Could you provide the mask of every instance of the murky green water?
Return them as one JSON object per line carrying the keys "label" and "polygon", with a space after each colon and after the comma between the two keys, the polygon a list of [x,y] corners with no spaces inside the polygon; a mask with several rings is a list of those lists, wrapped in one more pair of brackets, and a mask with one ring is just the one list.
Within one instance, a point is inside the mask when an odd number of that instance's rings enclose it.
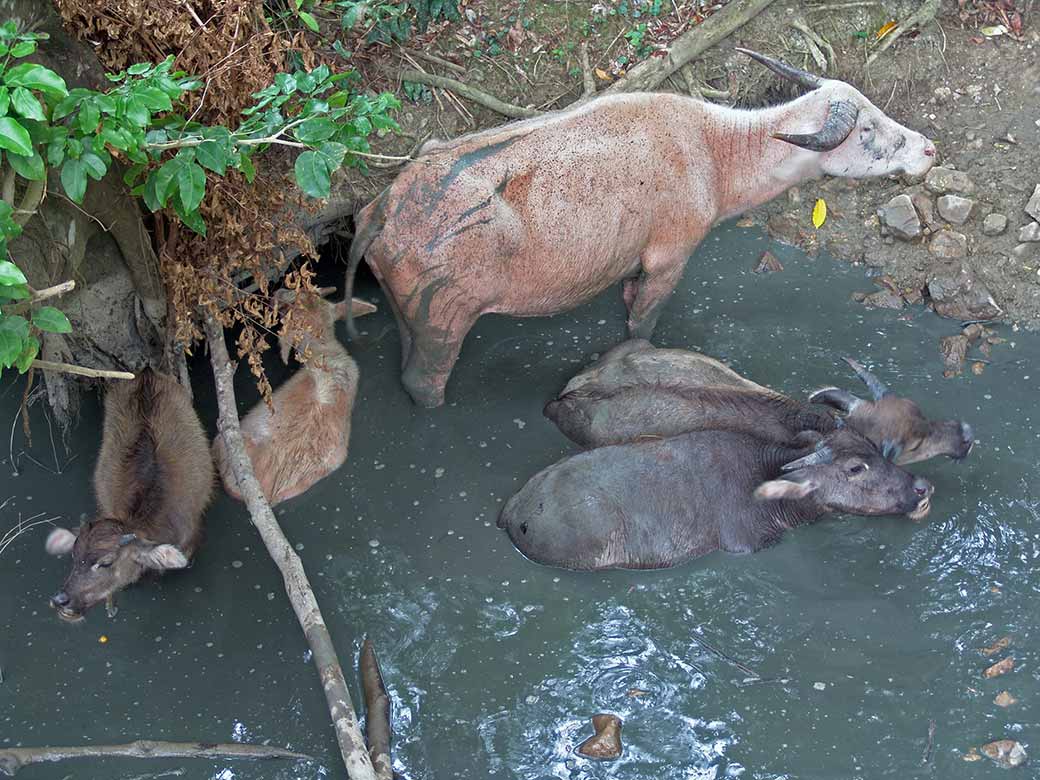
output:
{"label": "murky green water", "polygon": [[[348,465],[278,513],[297,544],[342,655],[354,657],[365,633],[376,641],[395,706],[395,765],[410,778],[770,778],[996,777],[1003,771],[987,762],[964,764],[962,750],[1005,736],[1039,748],[1040,653],[1036,650],[1040,499],[1037,476],[1040,337],[1007,331],[984,375],[943,380],[936,340],[957,327],[921,310],[871,312],[846,301],[853,290],[871,290],[861,271],[772,245],[787,270],[761,278],[749,272],[766,243],[754,230],[719,229],[701,246],[658,330],[657,345],[703,347],[755,380],[796,395],[834,381],[855,388],[839,357],[855,355],[934,415],[963,417],[975,426],[980,442],[964,465],[935,461],[913,467],[938,488],[929,520],[839,518],[790,533],[779,546],[751,557],[715,554],[672,571],[571,574],[525,562],[494,523],[503,501],[531,475],[573,448],[541,414],[541,407],[588,358],[622,338],[623,308],[615,292],[573,313],[542,320],[481,319],[448,388],[450,406],[430,412],[414,409],[398,382],[398,341],[387,307],[360,323],[381,340],[356,354],[363,375]],[[327,768],[312,765],[110,761],[69,763],[24,769],[25,778],[126,778],[183,767],[185,777],[289,779],[343,776],[317,680],[278,576],[241,506],[221,497],[208,515],[208,540],[191,570],[125,593],[116,619],[97,611],[77,627],[59,623],[46,604],[66,573],[66,563],[44,555],[44,528],[22,536],[0,558],[0,746],[116,742],[138,738],[269,741],[316,755]],[[97,408],[90,407],[73,439],[76,459],[58,477],[23,458],[21,477],[3,460],[0,532],[36,512],[77,520],[94,509],[89,477],[99,442]],[[612,710],[624,720],[625,755],[615,763],[593,763],[571,751],[589,733],[588,716]],[[980,648],[1010,635],[1014,672],[986,681]],[[37,409],[32,454],[53,469],[45,422]],[[2,421],[13,419],[21,384],[2,388]],[[195,389],[204,416],[214,415],[210,384],[199,380]],[[933,760],[923,766],[929,720],[936,721]],[[1005,688],[1020,702],[1006,711],[991,702]],[[768,679],[756,683],[742,666]],[[16,430],[15,454],[26,448]]]}

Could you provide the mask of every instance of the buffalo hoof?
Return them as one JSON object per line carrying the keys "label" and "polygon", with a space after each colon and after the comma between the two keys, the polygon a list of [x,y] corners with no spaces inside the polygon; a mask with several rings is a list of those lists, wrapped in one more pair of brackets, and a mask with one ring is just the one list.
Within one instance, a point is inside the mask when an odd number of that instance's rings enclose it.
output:
{"label": "buffalo hoof", "polygon": [[616,759],[621,755],[623,748],[621,740],[622,721],[614,714],[598,714],[592,717],[592,723],[596,733],[578,746],[577,752],[585,757],[599,759]]}

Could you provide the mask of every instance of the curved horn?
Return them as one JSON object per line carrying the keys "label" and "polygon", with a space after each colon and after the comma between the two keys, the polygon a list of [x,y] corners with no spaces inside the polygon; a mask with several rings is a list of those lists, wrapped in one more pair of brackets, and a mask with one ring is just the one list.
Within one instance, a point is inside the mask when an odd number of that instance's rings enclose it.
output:
{"label": "curved horn", "polygon": [[790,462],[782,466],[781,471],[786,472],[793,471],[810,466],[825,464],[833,461],[833,453],[829,447],[824,446],[819,448],[810,454]]}
{"label": "curved horn", "polygon": [[858,117],[858,106],[848,100],[830,101],[827,117],[821,129],[815,133],[801,134],[774,133],[773,138],[816,152],[824,152],[832,150],[844,142],[854,128]]}
{"label": "curved horn", "polygon": [[852,412],[863,401],[853,394],[837,387],[827,387],[815,391],[808,398],[808,403],[827,405],[847,414]]}
{"label": "curved horn", "polygon": [[878,379],[875,375],[868,371],[860,364],[851,358],[845,357],[844,359],[857,375],[865,384],[873,396],[875,400],[879,400],[883,397],[891,393],[887,386]]}
{"label": "curved horn", "polygon": [[747,55],[776,74],[809,89],[819,88],[823,80],[815,75],[759,53],[743,48],[737,47],[736,50]]}

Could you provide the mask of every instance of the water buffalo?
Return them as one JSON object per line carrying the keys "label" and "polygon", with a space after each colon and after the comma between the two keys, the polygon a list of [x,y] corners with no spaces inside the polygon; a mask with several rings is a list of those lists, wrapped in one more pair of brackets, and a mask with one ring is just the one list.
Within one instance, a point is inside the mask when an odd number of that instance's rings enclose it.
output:
{"label": "water buffalo", "polygon": [[[343,464],[347,457],[353,405],[356,397],[359,374],[356,364],[334,335],[334,322],[347,316],[348,302],[333,303],[323,299],[336,288],[322,288],[317,295],[310,293],[291,317],[279,339],[282,360],[287,363],[293,346],[310,354],[306,364],[274,392],[271,407],[261,400],[241,421],[244,445],[263,493],[272,505],[299,495]],[[236,480],[226,456],[223,438],[218,436],[213,443],[213,453],[226,491],[236,499],[241,499]],[[355,316],[375,311],[375,306],[358,299],[351,299],[349,305]],[[295,291],[279,290],[275,300],[284,305],[296,300]]]}
{"label": "water buffalo", "polygon": [[587,448],[708,429],[723,429],[744,432],[783,443],[803,430],[826,432],[834,430],[841,420],[864,435],[902,466],[944,454],[957,460],[966,456],[974,444],[970,425],[955,420],[929,421],[915,402],[893,394],[875,376],[853,360],[846,359],[871,392],[874,400],[865,400],[835,386],[818,390],[804,403],[747,380],[719,362],[700,353],[678,349],[658,349],[646,340],[629,340],[607,352],[600,360],[571,379],[558,397],[545,405],[544,412],[568,438]]}
{"label": "water buffalo", "polygon": [[934,163],[935,147],[926,137],[893,121],[848,83],[819,77],[749,51],[755,60],[812,91],[786,104],[757,110],[736,110],[673,94],[637,93],[605,96],[578,106],[444,142],[427,143],[388,188],[358,214],[347,274],[347,297],[363,255],[385,292],[398,322],[402,346],[402,382],[416,403],[430,408],[443,403],[446,384],[468,331],[483,313],[544,316],[572,309],[621,280],[631,336],[649,337],[693,250],[714,224],[767,201],[796,184],[821,176],[865,177],[904,173],[923,175]]}
{"label": "water buffalo", "polygon": [[57,555],[72,553],[72,568],[61,590],[50,601],[62,620],[79,621],[87,610],[139,579],[145,572],[185,568],[200,543],[203,529],[203,513],[213,494],[214,472],[206,434],[193,408],[189,393],[174,378],[146,369],[134,381],[115,383],[105,395],[102,446],[93,477],[99,510],[97,518],[81,525],[76,533],[64,528],[53,529],[46,540],[47,552]]}
{"label": "water buffalo", "polygon": [[525,556],[538,563],[572,569],[665,568],[717,550],[738,553],[755,552],[774,543],[790,528],[818,521],[828,511],[870,516],[904,514],[917,521],[929,513],[933,485],[889,462],[869,441],[848,427],[824,435],[815,446],[792,448],[732,431],[697,431],[666,439],[602,447],[567,457],[535,475],[505,506],[497,524]]}

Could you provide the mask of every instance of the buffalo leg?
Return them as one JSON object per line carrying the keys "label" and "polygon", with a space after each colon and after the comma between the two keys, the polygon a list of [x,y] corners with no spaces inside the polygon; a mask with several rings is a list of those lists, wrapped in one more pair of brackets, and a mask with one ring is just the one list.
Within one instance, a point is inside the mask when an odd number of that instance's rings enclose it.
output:
{"label": "buffalo leg", "polygon": [[[646,254],[643,260],[643,270],[635,284],[635,294],[629,309],[628,329],[631,338],[650,339],[663,309],[682,276],[688,254],[684,252],[680,254]],[[626,288],[626,303],[628,297]]]}
{"label": "buffalo leg", "polygon": [[383,280],[382,276],[374,265],[369,265],[381,288],[385,299],[388,303],[393,313],[398,327],[401,351],[401,367],[402,371],[406,368],[411,352],[413,338],[411,330],[392,292]]}
{"label": "buffalo leg", "polygon": [[402,375],[402,382],[415,403],[426,408],[433,408],[443,404],[446,384],[456,362],[466,335],[475,323],[481,312],[455,310],[446,328],[434,328],[430,322],[412,325],[412,348]]}

